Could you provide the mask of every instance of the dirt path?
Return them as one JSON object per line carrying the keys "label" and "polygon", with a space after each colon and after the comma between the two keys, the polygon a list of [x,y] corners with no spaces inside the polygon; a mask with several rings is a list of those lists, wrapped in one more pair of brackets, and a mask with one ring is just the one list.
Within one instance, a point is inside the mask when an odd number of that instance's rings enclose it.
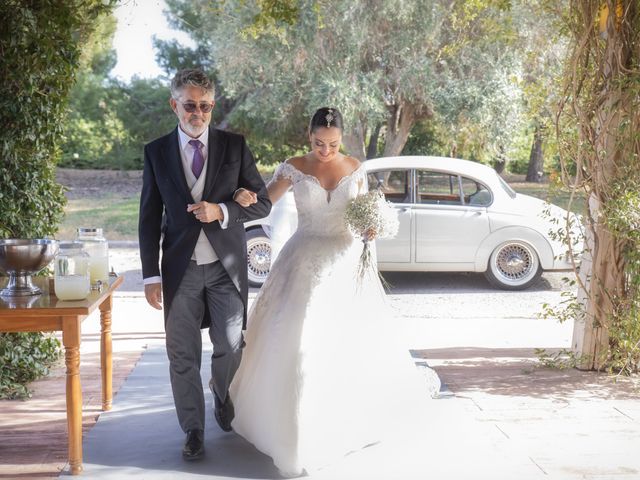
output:
{"label": "dirt path", "polygon": [[[66,193],[68,199],[99,198],[114,196],[125,198],[138,197],[142,186],[142,170],[132,170],[128,171],[114,170],[85,170],[62,168],[58,168],[56,174],[57,181],[69,189]],[[503,174],[504,179],[517,189],[522,185],[532,185],[523,183],[524,175]],[[265,181],[269,179],[270,175],[264,175]]]}
{"label": "dirt path", "polygon": [[138,196],[140,192],[142,184],[142,170],[123,171],[113,170],[85,170],[58,168],[56,174],[57,181],[68,188],[66,195],[68,199],[95,198],[100,198],[112,196],[116,196],[124,198],[130,198]]}

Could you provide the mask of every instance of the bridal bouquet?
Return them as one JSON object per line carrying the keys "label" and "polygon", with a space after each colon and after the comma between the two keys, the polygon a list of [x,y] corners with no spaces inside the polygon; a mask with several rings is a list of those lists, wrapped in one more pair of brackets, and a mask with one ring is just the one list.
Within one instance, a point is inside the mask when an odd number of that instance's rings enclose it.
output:
{"label": "bridal bouquet", "polygon": [[389,202],[387,202],[381,190],[372,190],[354,198],[347,207],[345,214],[346,223],[353,233],[361,236],[364,245],[359,264],[358,275],[361,282],[368,269],[373,268],[373,261],[369,241],[375,238],[386,238],[393,237],[398,233],[399,224],[397,212]]}

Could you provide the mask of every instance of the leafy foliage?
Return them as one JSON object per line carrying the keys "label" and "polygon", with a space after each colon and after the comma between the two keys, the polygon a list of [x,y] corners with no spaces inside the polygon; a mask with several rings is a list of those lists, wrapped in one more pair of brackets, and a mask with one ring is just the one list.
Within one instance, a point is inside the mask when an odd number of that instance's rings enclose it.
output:
{"label": "leafy foliage", "polygon": [[48,368],[61,356],[59,340],[51,335],[45,335],[38,333],[0,333],[0,399],[28,398],[30,394],[26,384],[40,377],[48,374]]}
{"label": "leafy foliage", "polygon": [[167,132],[175,126],[175,120],[168,104],[168,85],[160,79],[151,80],[134,78],[128,85],[107,76],[115,64],[116,54],[111,45],[116,25],[113,15],[102,15],[98,26],[83,49],[78,78],[69,95],[69,115],[65,125],[65,141],[61,146],[62,153],[60,165],[66,167],[106,169],[138,169],[142,167],[142,152],[144,144]]}
{"label": "leafy foliage", "polygon": [[[336,105],[343,111],[347,125],[344,141],[348,152],[361,158],[367,154],[376,155],[376,147],[365,152],[368,143],[378,147],[378,138],[383,138],[380,147],[384,155],[400,154],[413,126],[419,121],[432,119],[436,113],[451,134],[461,122],[483,125],[474,131],[485,133],[484,152],[509,139],[513,122],[507,121],[518,103],[511,97],[518,92],[504,76],[514,58],[509,39],[513,34],[507,2],[492,1],[460,2],[450,0],[428,1],[423,0],[378,2],[363,0],[352,2],[305,0],[282,2],[245,2],[241,0],[218,2],[169,0],[174,26],[188,32],[199,47],[207,51],[227,95],[236,100],[226,122],[256,139],[263,139],[274,144],[302,148],[306,143],[306,125],[310,114],[321,105]],[[274,4],[280,4],[283,10],[273,10]]]}
{"label": "leafy foliage", "polygon": [[[81,56],[80,42],[87,37],[96,18],[110,7],[109,3],[98,0],[43,0],[36,2],[5,0],[0,5],[0,123],[0,238],[39,238],[54,235],[61,218],[65,201],[62,187],[55,182],[54,174],[66,111],[68,94],[74,80]],[[32,380],[46,371],[46,365],[57,357],[57,343],[39,334],[0,334],[0,387],[5,396],[24,396],[27,390],[17,384]]]}
{"label": "leafy foliage", "polygon": [[[522,121],[528,142],[528,150],[525,156],[523,151],[513,153],[517,164],[509,166],[512,172],[527,173],[527,181],[541,181],[536,174],[538,170],[547,173],[558,170],[558,166],[553,164],[557,149],[552,134],[553,130],[554,108],[558,101],[561,88],[563,59],[567,56],[567,38],[561,34],[561,22],[556,13],[545,8],[545,0],[515,2],[513,8],[514,18],[518,18],[518,29],[519,71],[517,77],[518,86],[522,93]],[[539,140],[541,158],[536,158],[531,145]]]}
{"label": "leafy foliage", "polygon": [[570,368],[574,368],[578,365],[579,361],[574,351],[565,349],[561,349],[558,351],[550,352],[545,349],[534,349],[534,352],[537,357],[542,367],[562,370]]}
{"label": "leafy foliage", "polygon": [[609,332],[610,336],[610,348],[607,361],[612,370],[628,373],[634,373],[640,369],[640,179],[636,167],[624,175],[611,185],[611,197],[604,207],[602,218],[607,227],[621,245],[621,259],[625,265],[624,273],[626,289],[623,295],[619,295],[614,298],[614,308]]}
{"label": "leafy foliage", "polygon": [[113,79],[101,78],[90,72],[83,72],[71,94],[70,113],[66,128],[66,140],[62,147],[62,157],[60,165],[65,167],[107,169],[141,169],[143,164],[142,153],[144,144],[168,132],[176,126],[175,117],[169,106],[169,89],[166,83],[158,79],[146,79],[134,78],[128,85]]}

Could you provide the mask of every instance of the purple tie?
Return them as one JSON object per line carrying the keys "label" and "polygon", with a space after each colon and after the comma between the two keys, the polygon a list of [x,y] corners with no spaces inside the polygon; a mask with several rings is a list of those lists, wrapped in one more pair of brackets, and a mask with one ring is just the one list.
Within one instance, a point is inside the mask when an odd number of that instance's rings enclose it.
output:
{"label": "purple tie", "polygon": [[199,140],[189,140],[189,144],[193,146],[194,151],[191,169],[196,178],[200,178],[199,177],[203,169],[204,164],[204,160],[201,148],[204,146]]}

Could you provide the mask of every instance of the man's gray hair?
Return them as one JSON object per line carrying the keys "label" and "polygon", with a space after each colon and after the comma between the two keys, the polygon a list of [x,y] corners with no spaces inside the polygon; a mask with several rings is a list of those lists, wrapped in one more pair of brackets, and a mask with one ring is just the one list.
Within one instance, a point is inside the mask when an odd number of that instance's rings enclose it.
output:
{"label": "man's gray hair", "polygon": [[173,98],[179,97],[181,89],[188,86],[198,87],[215,96],[215,86],[208,76],[201,69],[184,69],[178,71],[171,82],[171,94]]}

